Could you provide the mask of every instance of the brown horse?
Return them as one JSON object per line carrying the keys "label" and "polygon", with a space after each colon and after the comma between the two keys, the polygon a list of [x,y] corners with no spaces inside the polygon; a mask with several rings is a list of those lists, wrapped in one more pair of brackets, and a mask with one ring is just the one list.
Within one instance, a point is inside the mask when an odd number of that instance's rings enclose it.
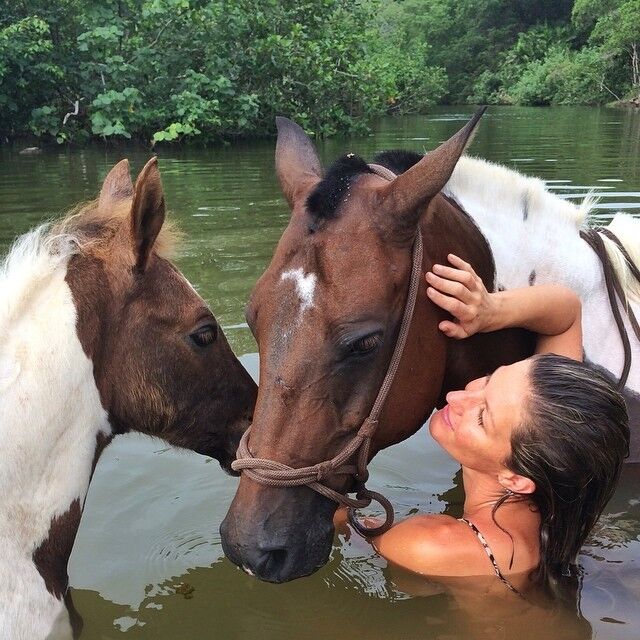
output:
{"label": "brown horse", "polygon": [[[491,249],[471,218],[452,200],[440,194],[472,136],[480,116],[480,111],[460,132],[392,181],[381,178],[361,159],[351,154],[340,159],[324,176],[314,147],[300,127],[280,118],[276,156],[276,171],[293,214],[268,268],[257,283],[247,309],[247,319],[260,349],[260,387],[249,442],[250,454],[298,468],[328,460],[345,447],[368,416],[391,357],[406,301],[414,237],[421,232],[424,246],[423,273],[452,252],[470,262],[491,290],[496,274]],[[533,353],[533,337],[525,331],[513,330],[481,335],[460,342],[448,340],[437,328],[445,314],[429,302],[421,284],[404,353],[372,443],[370,455],[409,436],[420,427],[448,390],[463,387],[469,380]],[[264,580],[280,582],[307,575],[326,563],[332,542],[335,503],[305,487],[271,488],[244,476],[221,528],[224,551],[232,561]],[[331,475],[323,483],[342,493],[353,487],[353,477]]]}
{"label": "brown horse", "polygon": [[68,587],[67,566],[93,470],[104,447],[116,435],[133,429],[215,458],[228,470],[240,437],[250,422],[257,391],[254,383],[233,354],[212,313],[182,274],[163,255],[171,234],[164,225],[166,203],[155,158],[145,166],[133,187],[126,159],[115,166],[106,177],[99,198],[52,227],[41,228],[18,239],[0,269],[0,337],[0,548],[0,637],[19,640],[69,636],[70,628],[63,602]]}

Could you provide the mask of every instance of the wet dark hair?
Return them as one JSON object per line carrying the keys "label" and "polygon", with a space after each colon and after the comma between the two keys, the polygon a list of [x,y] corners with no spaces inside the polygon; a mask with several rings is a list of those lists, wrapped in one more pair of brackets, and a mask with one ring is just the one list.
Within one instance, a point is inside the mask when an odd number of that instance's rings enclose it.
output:
{"label": "wet dark hair", "polygon": [[512,432],[510,454],[504,463],[510,470],[532,480],[536,487],[533,494],[521,497],[532,501],[539,512],[541,520],[539,544],[540,562],[532,577],[546,587],[570,573],[581,547],[614,492],[624,460],[629,454],[630,431],[625,403],[610,377],[592,365],[552,354],[533,357],[529,376],[532,390],[525,407],[525,420]]}

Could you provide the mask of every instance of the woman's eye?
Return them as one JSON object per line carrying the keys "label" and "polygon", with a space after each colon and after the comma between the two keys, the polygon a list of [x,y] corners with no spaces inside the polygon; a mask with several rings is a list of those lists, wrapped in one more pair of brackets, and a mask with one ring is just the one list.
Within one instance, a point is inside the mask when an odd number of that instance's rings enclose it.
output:
{"label": "woman's eye", "polygon": [[213,343],[217,337],[217,326],[212,324],[201,327],[190,335],[191,340],[199,347],[205,347]]}
{"label": "woman's eye", "polygon": [[359,339],[354,342],[350,345],[350,349],[352,353],[361,354],[365,354],[373,351],[379,346],[380,342],[380,334],[372,334]]}

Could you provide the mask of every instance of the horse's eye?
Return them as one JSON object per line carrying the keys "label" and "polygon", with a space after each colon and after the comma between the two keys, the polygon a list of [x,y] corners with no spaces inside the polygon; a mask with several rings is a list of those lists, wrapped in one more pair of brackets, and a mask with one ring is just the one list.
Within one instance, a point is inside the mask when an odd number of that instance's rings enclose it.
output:
{"label": "horse's eye", "polygon": [[213,343],[216,340],[218,331],[217,329],[217,325],[213,324],[208,324],[199,328],[194,332],[190,334],[191,340],[199,347],[206,347]]}
{"label": "horse's eye", "polygon": [[379,333],[373,333],[358,339],[350,344],[350,350],[352,353],[362,355],[367,354],[375,350],[380,345],[381,337]]}

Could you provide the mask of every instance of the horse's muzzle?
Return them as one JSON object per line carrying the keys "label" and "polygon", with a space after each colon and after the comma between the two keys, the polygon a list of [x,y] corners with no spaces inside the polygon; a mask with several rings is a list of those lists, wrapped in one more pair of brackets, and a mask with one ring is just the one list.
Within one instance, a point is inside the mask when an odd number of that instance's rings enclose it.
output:
{"label": "horse's muzzle", "polygon": [[[336,504],[305,487],[287,488],[274,488],[257,485],[242,478],[240,488],[220,529],[223,549],[228,558],[251,575],[268,582],[282,583],[311,574],[327,562],[331,549],[334,531],[332,519],[336,508]],[[249,484],[249,496],[242,496],[242,486]]]}

